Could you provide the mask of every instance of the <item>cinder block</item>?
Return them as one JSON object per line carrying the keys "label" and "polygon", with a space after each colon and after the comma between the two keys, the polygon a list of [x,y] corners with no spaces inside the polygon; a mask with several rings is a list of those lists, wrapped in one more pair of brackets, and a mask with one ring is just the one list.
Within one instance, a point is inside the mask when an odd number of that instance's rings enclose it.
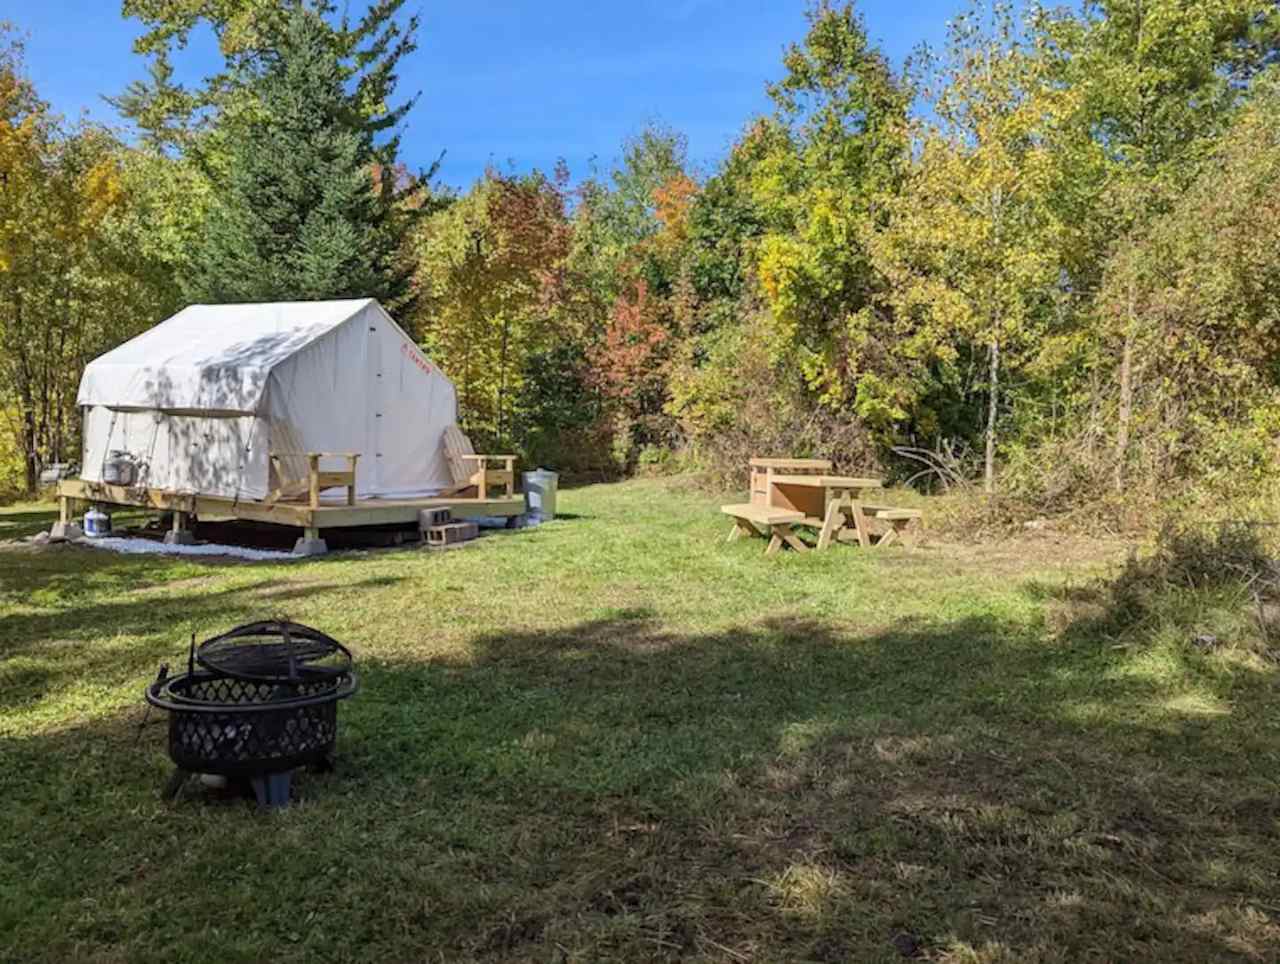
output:
{"label": "cinder block", "polygon": [[424,531],[434,527],[446,525],[452,522],[451,510],[446,507],[419,510],[419,528]]}
{"label": "cinder block", "polygon": [[463,521],[429,527],[425,531],[428,548],[442,548],[474,539],[478,536],[479,528],[476,523]]}

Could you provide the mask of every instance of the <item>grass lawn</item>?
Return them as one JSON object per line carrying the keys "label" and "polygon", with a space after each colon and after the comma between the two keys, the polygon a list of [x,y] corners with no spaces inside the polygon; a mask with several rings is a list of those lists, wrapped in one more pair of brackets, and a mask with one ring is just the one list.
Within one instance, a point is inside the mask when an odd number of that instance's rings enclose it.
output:
{"label": "grass lawn", "polygon": [[[1280,707],[1273,664],[1241,648],[1199,649],[1175,614],[1130,635],[1107,634],[1090,583],[1124,548],[1041,534],[1012,543],[762,557],[763,541],[727,543],[715,499],[658,481],[563,491],[564,520],[532,530],[496,533],[462,550],[353,553],[286,565],[211,563],[128,557],[75,547],[0,546],[0,959],[19,961],[326,961],[495,960],[952,961],[1280,960]],[[282,614],[328,631],[355,650],[364,689],[342,707],[338,773],[300,777],[292,809],[261,817],[244,800],[160,802],[156,794],[170,772],[163,725],[140,728],[143,690],[162,661],[180,664],[190,632],[204,637],[250,619]],[[0,539],[33,532],[53,517],[28,505],[0,515]]]}

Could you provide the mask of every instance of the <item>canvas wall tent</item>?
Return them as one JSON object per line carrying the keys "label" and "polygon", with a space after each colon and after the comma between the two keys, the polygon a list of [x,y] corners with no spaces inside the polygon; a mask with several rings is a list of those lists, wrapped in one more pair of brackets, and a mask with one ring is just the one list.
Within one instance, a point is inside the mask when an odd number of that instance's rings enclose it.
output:
{"label": "canvas wall tent", "polygon": [[83,479],[100,483],[106,462],[116,450],[131,453],[142,465],[139,485],[166,491],[244,500],[263,500],[275,485],[268,455],[288,453],[285,475],[306,477],[305,451],[360,452],[356,491],[359,498],[414,498],[431,496],[451,485],[451,474],[440,443],[444,430],[456,420],[456,395],[452,385],[374,299],[192,306],[87,365],[77,395],[84,414]]}

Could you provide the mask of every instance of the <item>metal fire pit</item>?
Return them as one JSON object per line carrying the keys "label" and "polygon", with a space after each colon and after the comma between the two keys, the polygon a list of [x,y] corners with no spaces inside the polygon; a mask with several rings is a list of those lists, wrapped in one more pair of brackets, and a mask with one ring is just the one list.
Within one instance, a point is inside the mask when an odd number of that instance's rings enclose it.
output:
{"label": "metal fire pit", "polygon": [[262,808],[288,805],[292,770],[304,765],[331,766],[337,734],[337,702],[354,694],[359,685],[349,650],[325,634],[297,623],[273,621],[244,625],[196,646],[193,637],[186,673],[170,677],[165,666],[145,694],[148,703],[169,712],[169,753],[178,769],[168,787],[175,796],[192,773],[208,774],[249,781]]}

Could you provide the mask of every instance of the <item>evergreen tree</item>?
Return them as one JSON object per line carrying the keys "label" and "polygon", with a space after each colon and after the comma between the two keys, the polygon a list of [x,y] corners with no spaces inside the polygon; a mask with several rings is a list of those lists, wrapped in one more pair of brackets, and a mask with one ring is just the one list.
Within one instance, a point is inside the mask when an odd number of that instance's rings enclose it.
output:
{"label": "evergreen tree", "polygon": [[[190,300],[206,302],[293,300],[370,296],[396,306],[407,292],[407,279],[397,262],[410,214],[398,193],[394,171],[386,162],[395,145],[377,145],[374,134],[404,109],[370,119],[362,108],[360,84],[350,93],[347,82],[357,71],[348,52],[319,10],[293,5],[274,46],[236,64],[236,82],[254,94],[252,105],[224,119],[221,149],[207,161],[215,190],[209,220],[185,289]],[[369,59],[374,74],[385,67]]]}

